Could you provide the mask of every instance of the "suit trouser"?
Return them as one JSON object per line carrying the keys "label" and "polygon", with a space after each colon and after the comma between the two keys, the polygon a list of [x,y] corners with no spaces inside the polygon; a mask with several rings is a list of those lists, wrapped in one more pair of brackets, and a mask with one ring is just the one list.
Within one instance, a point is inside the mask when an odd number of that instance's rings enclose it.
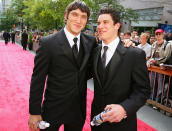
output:
{"label": "suit trouser", "polygon": [[28,43],[23,43],[23,49],[26,50],[27,44]]}
{"label": "suit trouser", "polygon": [[15,39],[12,39],[12,43],[14,44],[15,43]]}
{"label": "suit trouser", "polygon": [[8,44],[8,39],[5,39],[5,44]]}
{"label": "suit trouser", "polygon": [[[64,124],[64,131],[82,131],[83,125],[81,126],[82,125],[68,124]],[[59,131],[59,129],[61,125],[62,124],[57,124],[56,126],[52,126],[51,128],[51,126],[48,128],[43,130],[42,128],[40,131]]]}

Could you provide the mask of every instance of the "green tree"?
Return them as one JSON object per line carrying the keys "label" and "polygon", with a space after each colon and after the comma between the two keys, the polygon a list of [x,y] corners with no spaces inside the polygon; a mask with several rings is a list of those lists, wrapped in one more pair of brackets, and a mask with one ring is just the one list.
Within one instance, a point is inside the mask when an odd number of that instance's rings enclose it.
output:
{"label": "green tree", "polygon": [[23,1],[24,0],[12,0],[12,5],[11,3],[10,9],[11,7],[14,11],[15,16],[18,16],[18,22],[19,20],[18,25],[19,27],[20,25],[23,30],[23,25],[27,25],[27,21],[26,24],[23,20],[23,10],[25,7]]}
{"label": "green tree", "polygon": [[93,22],[96,22],[97,21],[97,17],[98,11],[102,8],[106,7],[110,7],[116,9],[120,12],[121,18],[123,20],[132,20],[130,19],[137,21],[138,15],[138,13],[130,8],[124,8],[121,4],[120,6],[119,0],[92,0],[92,4],[90,6],[93,13],[92,14],[92,18]]}
{"label": "green tree", "polygon": [[9,8],[3,15],[4,17],[1,21],[0,26],[0,30],[6,30],[11,31],[9,30],[13,28],[13,25],[17,25],[18,23],[18,18],[14,12],[15,11],[11,8]]}
{"label": "green tree", "polygon": [[[5,13],[5,18],[7,19],[3,19],[3,24],[7,22],[8,26],[0,25],[0,28],[5,27],[11,28],[13,23],[19,24],[19,16],[23,21],[23,23],[33,29],[45,30],[46,31],[54,28],[59,29],[64,26],[64,15],[65,9],[68,4],[74,0],[13,0],[9,13]],[[127,20],[131,19],[133,20],[137,20],[137,12],[135,12],[131,9],[126,9],[121,5],[119,4],[119,0],[84,0],[90,8],[90,9],[92,13],[91,18],[91,22],[96,23],[97,21],[97,15],[99,8],[106,6],[116,8],[120,11],[121,15],[121,18]]]}
{"label": "green tree", "polygon": [[22,16],[23,12],[22,12],[25,7],[23,2],[25,1],[23,0],[12,0],[11,8],[15,9],[14,12],[14,13],[19,15],[20,13]]}
{"label": "green tree", "polygon": [[[43,14],[44,11],[47,5],[46,6],[46,1],[44,0],[40,1],[42,0],[27,0],[29,1],[24,1],[24,5],[27,7],[23,10],[24,14],[24,17],[23,15],[24,21],[27,21],[31,27],[32,29],[37,28],[41,29],[48,28],[52,25],[52,20],[53,20],[51,16],[49,15],[47,15]],[[47,0],[47,4],[48,2],[50,0]]]}
{"label": "green tree", "polygon": [[25,13],[24,16],[25,22],[27,19],[32,26],[33,27],[37,27],[41,30],[47,30],[55,28],[59,29],[60,28],[64,25],[64,13],[65,9],[69,2],[74,1],[72,0],[28,0],[23,2],[26,7],[23,11]]}
{"label": "green tree", "polygon": [[12,0],[12,3],[9,9],[7,9],[7,11],[3,14],[4,18],[1,20],[0,26],[0,30],[8,30],[12,29],[12,28],[15,23],[15,26],[18,26],[20,24],[19,20],[19,16],[21,17],[23,14],[22,9],[23,11],[24,7],[23,0]]}

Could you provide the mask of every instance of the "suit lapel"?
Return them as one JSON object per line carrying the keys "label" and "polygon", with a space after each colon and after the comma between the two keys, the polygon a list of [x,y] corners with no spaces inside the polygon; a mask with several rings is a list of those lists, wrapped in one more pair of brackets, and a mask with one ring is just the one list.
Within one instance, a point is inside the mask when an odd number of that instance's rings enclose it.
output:
{"label": "suit lapel", "polygon": [[87,44],[88,44],[88,40],[86,39],[85,38],[83,34],[81,32],[80,41],[80,47],[82,43],[84,50],[84,56],[80,69],[81,71],[83,69],[87,62],[90,54],[89,55],[89,50]]}
{"label": "suit lapel", "polygon": [[95,51],[93,61],[94,59],[93,64],[94,72],[97,80],[100,86],[101,88],[102,86],[99,75],[98,76],[98,71],[97,66],[98,68],[98,62],[100,55],[102,46],[100,44],[99,46],[95,48]]}
{"label": "suit lapel", "polygon": [[64,32],[64,29],[62,29],[59,33],[59,39],[57,39],[62,41],[60,41],[61,45],[62,49],[63,49],[64,53],[71,62],[75,65],[77,64],[75,59],[74,58],[72,50],[66,36]]}
{"label": "suit lapel", "polygon": [[109,63],[111,65],[106,65],[109,66],[109,69],[106,80],[107,80],[105,84],[105,88],[112,82],[112,78],[113,80],[117,74],[118,70],[119,67],[122,62],[123,58],[123,56],[126,52],[127,49],[124,47],[123,46],[121,42],[119,42],[119,43],[114,54],[111,59]]}

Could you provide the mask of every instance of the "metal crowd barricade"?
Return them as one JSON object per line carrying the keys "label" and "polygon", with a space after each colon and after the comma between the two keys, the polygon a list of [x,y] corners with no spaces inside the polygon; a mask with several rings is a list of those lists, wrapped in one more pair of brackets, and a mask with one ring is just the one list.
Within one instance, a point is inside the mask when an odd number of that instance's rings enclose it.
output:
{"label": "metal crowd barricade", "polygon": [[161,109],[163,111],[172,115],[172,93],[169,91],[172,91],[172,70],[170,69],[161,69],[160,67],[154,66],[152,66],[148,68],[149,72],[150,81],[151,87],[151,95],[149,99],[148,98],[147,103],[152,105],[157,108]]}

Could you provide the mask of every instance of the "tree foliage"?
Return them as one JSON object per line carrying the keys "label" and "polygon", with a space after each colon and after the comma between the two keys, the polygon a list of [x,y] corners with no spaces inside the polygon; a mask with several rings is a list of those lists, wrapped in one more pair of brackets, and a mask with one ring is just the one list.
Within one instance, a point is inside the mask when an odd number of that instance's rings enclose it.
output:
{"label": "tree foliage", "polygon": [[119,0],[92,0],[92,4],[90,6],[92,10],[93,14],[92,12],[92,19],[95,23],[97,19],[97,15],[99,11],[101,8],[110,7],[115,9],[120,12],[121,18],[121,20],[131,20],[131,19],[135,21],[137,21],[138,17],[138,13],[130,8],[124,8],[121,4],[120,6]]}
{"label": "tree foliage", "polygon": [[32,28],[37,27],[42,30],[47,30],[55,28],[61,28],[64,24],[63,19],[64,21],[64,14],[65,8],[72,0],[58,0],[54,1],[50,0],[28,0],[23,2],[26,7],[27,8],[22,11],[25,13],[24,16],[25,21],[28,21],[31,26],[32,24]]}
{"label": "tree foliage", "polygon": [[18,23],[18,18],[14,12],[15,11],[11,8],[9,9],[3,14],[4,18],[1,20],[0,25],[0,30],[8,30],[8,31],[14,27],[12,26],[16,26]]}
{"label": "tree foliage", "polygon": [[25,7],[23,1],[24,0],[12,0],[12,3],[10,8],[13,8],[14,9],[14,13],[17,15],[21,15],[24,13],[22,11]]}
{"label": "tree foliage", "polygon": [[[0,27],[0,29],[3,27],[11,28],[13,24],[17,24],[16,25],[20,23],[18,20],[22,18],[24,25],[29,26],[31,29],[48,30],[55,28],[59,29],[64,26],[64,15],[65,9],[68,4],[74,0],[13,0],[11,7],[10,7],[4,15],[5,15],[5,19],[2,20]],[[137,12],[135,12],[131,9],[127,8],[127,9],[120,5],[118,0],[84,0],[85,3],[89,6],[92,13],[91,18],[91,22],[96,23],[97,19],[97,15],[100,8],[105,7],[111,7],[115,8],[120,11],[121,17],[123,19],[130,20],[128,19],[136,20],[138,15],[137,16]]]}
{"label": "tree foliage", "polygon": [[4,12],[3,16],[4,16],[2,20],[1,18],[0,25],[0,30],[8,30],[8,31],[14,27],[15,25],[15,27],[19,25],[20,24],[19,19],[20,21],[19,16],[22,16],[22,11],[24,8],[23,0],[12,0],[12,4],[11,4],[10,8],[8,8],[6,12]]}

